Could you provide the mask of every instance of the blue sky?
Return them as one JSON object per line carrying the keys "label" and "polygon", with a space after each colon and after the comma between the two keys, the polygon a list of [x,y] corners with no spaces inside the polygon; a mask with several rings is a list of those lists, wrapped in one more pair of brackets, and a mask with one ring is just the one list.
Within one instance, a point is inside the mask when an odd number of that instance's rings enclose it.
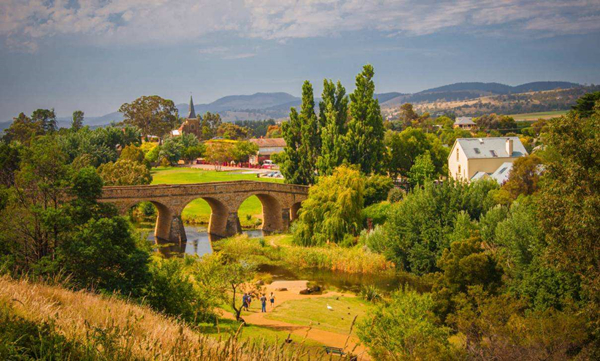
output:
{"label": "blue sky", "polygon": [[226,95],[281,91],[299,95],[303,79],[311,80],[319,93],[323,78],[339,80],[351,91],[354,77],[364,63],[375,65],[377,92],[413,92],[450,83],[469,81],[499,82],[513,85],[540,80],[560,80],[600,84],[600,0],[544,1],[507,0],[466,0],[444,1],[414,0],[176,0],[1,0],[0,7],[0,121],[8,120],[22,111],[28,114],[37,108],[54,108],[61,117],[81,108],[90,116],[103,115],[142,95],[156,94],[183,104],[193,94],[196,103],[209,102]]}

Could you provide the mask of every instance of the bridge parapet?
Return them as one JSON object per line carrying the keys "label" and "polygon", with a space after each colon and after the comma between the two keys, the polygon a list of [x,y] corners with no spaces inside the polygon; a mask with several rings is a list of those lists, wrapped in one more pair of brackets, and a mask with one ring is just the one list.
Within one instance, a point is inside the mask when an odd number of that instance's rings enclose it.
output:
{"label": "bridge parapet", "polygon": [[185,233],[181,219],[181,213],[187,204],[196,199],[201,198],[207,201],[212,211],[208,229],[209,233],[223,238],[241,232],[241,228],[237,212],[239,207],[249,196],[257,195],[263,206],[263,231],[283,231],[288,228],[291,220],[295,219],[301,202],[307,198],[309,187],[305,186],[267,182],[249,181],[232,181],[230,182],[219,182],[169,185],[113,186],[104,187],[101,202],[108,202],[113,203],[119,208],[120,212],[125,213],[136,204],[143,201],[149,201],[156,205],[159,213],[155,230],[155,237],[171,242],[181,242],[186,240]]}

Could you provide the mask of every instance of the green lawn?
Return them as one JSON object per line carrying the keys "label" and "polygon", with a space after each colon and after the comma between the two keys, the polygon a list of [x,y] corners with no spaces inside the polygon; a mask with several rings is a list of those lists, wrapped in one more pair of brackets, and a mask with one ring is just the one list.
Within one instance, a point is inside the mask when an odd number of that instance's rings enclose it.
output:
{"label": "green lawn", "polygon": [[529,113],[515,114],[509,115],[517,121],[535,121],[539,119],[548,119],[561,116],[567,113],[568,111],[565,110],[561,111],[553,111],[545,112]]}
{"label": "green lawn", "polygon": [[[312,327],[327,331],[345,334],[349,332],[354,317],[358,315],[357,322],[367,314],[370,304],[362,299],[355,297],[343,297],[338,297],[309,298],[298,300],[288,301],[275,308],[272,312],[268,313],[267,318],[300,325],[309,325],[312,321]],[[327,305],[331,306],[333,310],[328,310]]]}
{"label": "green lawn", "polygon": [[[152,168],[153,184],[183,184],[227,181],[246,180],[276,182],[282,183],[283,179],[263,178],[257,178],[255,174],[240,174],[240,171],[208,171],[195,168],[171,167]],[[201,199],[196,199],[187,205],[183,212],[182,217],[185,223],[207,224],[209,220],[211,211],[210,207],[207,202]],[[262,206],[259,199],[254,195],[243,202],[238,211],[240,221],[244,227],[251,227],[260,223],[259,217],[262,215]]]}

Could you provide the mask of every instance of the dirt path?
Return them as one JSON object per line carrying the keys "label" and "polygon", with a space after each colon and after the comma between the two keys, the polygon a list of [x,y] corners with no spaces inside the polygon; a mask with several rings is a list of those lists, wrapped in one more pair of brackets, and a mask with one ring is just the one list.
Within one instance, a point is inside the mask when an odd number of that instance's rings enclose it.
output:
{"label": "dirt path", "polygon": [[[275,281],[269,285],[265,286],[264,290],[267,295],[274,291],[276,299],[274,308],[271,308],[269,302],[267,308],[268,313],[263,313],[258,309],[253,307],[260,304],[260,300],[253,300],[252,306],[249,312],[243,311],[241,316],[248,324],[266,327],[277,330],[289,332],[318,342],[328,346],[342,348],[347,352],[352,352],[359,355],[359,360],[370,360],[364,346],[360,345],[357,337],[339,333],[331,332],[309,327],[265,318],[270,312],[285,302],[300,299],[341,296],[343,294],[336,292],[328,292],[321,295],[301,295],[299,291],[307,288],[307,281]],[[226,312],[223,316],[233,319],[233,315]],[[276,291],[285,287],[288,291]]]}

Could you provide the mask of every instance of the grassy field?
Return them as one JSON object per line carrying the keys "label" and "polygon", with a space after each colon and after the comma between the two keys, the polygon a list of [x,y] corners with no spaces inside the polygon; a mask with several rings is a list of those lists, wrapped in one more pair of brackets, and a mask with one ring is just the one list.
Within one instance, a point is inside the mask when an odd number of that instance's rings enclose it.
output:
{"label": "grassy field", "polygon": [[[153,184],[181,184],[246,180],[276,182],[282,183],[283,179],[263,178],[257,178],[255,174],[243,174],[239,171],[210,171],[193,168],[171,167],[152,168]],[[259,225],[262,212],[262,206],[259,199],[254,195],[245,200],[239,208],[238,214],[243,227],[250,227]],[[183,212],[182,217],[185,223],[202,224],[207,224],[210,218],[211,210],[207,202],[202,199],[196,199],[186,206]]]}
{"label": "grassy field", "polygon": [[545,112],[529,113],[515,114],[509,115],[517,121],[535,121],[539,119],[549,119],[561,116],[567,113],[568,111],[565,110],[561,111],[553,111]]}
{"label": "grassy field", "polygon": [[[294,300],[286,302],[275,308],[272,312],[268,313],[266,317],[273,320],[277,320],[289,323],[307,326],[312,323],[312,327],[335,333],[347,334],[350,330],[353,320],[357,315],[357,322],[368,313],[370,304],[362,299],[355,297],[344,297],[340,296]],[[328,304],[333,309],[329,311]]]}

